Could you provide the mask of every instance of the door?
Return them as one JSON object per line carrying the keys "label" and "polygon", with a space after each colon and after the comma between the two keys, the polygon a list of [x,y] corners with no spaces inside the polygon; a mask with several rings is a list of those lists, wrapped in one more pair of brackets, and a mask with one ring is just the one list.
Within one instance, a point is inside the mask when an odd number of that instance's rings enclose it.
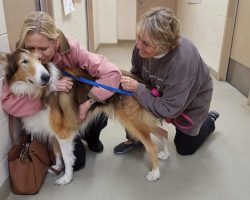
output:
{"label": "door", "polygon": [[176,0],[137,0],[137,6],[138,10],[137,14],[138,12],[137,19],[139,20],[141,15],[152,7],[163,6],[170,8],[175,14],[176,12]]}
{"label": "door", "polygon": [[237,12],[233,37],[232,42],[232,46],[230,55],[228,68],[226,80],[240,91],[246,96],[250,95],[249,94],[250,84],[250,55],[249,57],[250,49],[250,28],[249,24],[250,14],[250,0],[239,0],[238,3]]}

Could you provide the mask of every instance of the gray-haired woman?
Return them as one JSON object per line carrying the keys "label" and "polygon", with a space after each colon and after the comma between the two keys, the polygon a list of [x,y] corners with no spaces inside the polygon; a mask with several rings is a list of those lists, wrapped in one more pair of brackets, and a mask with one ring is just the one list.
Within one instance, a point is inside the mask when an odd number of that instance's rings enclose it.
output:
{"label": "gray-haired woman", "polygon": [[[132,67],[131,72],[144,81],[144,83],[139,83],[135,80],[129,77],[122,77],[121,83],[124,89],[134,92],[134,96],[140,103],[145,108],[158,117],[173,123],[176,127],[176,133],[174,141],[176,146],[177,152],[182,155],[189,155],[194,153],[211,133],[215,130],[215,121],[220,115],[215,111],[208,112],[212,98],[213,86],[212,80],[209,73],[209,69],[202,59],[197,49],[190,40],[180,35],[179,30],[179,22],[171,10],[166,8],[158,7],[146,12],[137,26],[137,41],[132,54]],[[118,145],[114,148],[114,152],[118,154],[126,153],[128,151],[142,145],[127,136],[128,140]]]}

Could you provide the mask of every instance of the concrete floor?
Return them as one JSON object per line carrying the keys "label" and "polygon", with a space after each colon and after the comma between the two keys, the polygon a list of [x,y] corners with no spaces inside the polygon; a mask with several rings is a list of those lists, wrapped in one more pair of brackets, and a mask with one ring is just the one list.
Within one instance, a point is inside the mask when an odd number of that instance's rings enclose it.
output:
{"label": "concrete floor", "polygon": [[[125,139],[125,133],[123,128],[115,122],[110,121],[108,125],[103,131],[101,138],[105,148],[103,153],[98,154],[91,152],[87,149],[86,167],[74,174],[74,179],[70,184],[63,186],[57,186],[53,184],[57,177],[48,175],[41,190],[38,195],[24,196],[10,194],[8,200],[55,200],[59,199],[64,200],[74,199],[99,200],[156,200],[160,199],[177,200],[250,200],[250,108],[247,104],[247,98],[226,82],[221,82],[214,80],[214,94],[211,109],[215,109],[220,113],[220,117],[216,122],[216,130],[208,139],[200,149],[193,156],[181,156],[176,153],[173,141],[175,133],[172,125],[165,125],[169,132],[170,159],[164,161],[160,161],[161,179],[154,183],[148,182],[145,177],[149,169],[149,163],[148,156],[142,148],[124,155],[117,156],[113,154],[113,147]],[[133,47],[133,43],[127,42],[123,42],[118,45],[108,45],[100,47],[98,52],[104,55],[111,61],[118,65],[120,68],[129,70],[130,66],[131,52]]]}

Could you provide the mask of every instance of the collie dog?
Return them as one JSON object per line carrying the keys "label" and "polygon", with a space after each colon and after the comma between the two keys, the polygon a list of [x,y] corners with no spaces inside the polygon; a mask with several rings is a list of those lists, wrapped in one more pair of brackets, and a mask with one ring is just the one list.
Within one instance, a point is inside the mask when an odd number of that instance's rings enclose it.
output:
{"label": "collie dog", "polygon": [[[89,122],[102,112],[106,113],[110,117],[119,121],[133,137],[141,141],[150,156],[152,170],[147,174],[146,178],[150,181],[157,181],[160,177],[158,158],[164,160],[168,158],[169,154],[167,144],[167,132],[158,126],[160,119],[156,118],[153,114],[143,108],[134,97],[125,95],[115,94],[108,99],[103,104],[99,104],[93,108],[89,110],[87,117],[81,124],[78,122],[79,110],[79,106],[82,102],[86,101],[88,92],[91,86],[77,82],[74,83],[74,87],[68,92],[59,92],[55,91],[55,83],[62,77],[61,73],[54,64],[50,63],[46,65],[42,65],[35,55],[24,49],[20,49],[10,53],[0,53],[0,65],[4,68],[6,82],[9,86],[12,93],[18,96],[22,96],[27,95],[32,98],[40,98],[43,105],[43,109],[34,115],[22,118],[24,128],[30,133],[45,138],[57,138],[61,150],[61,154],[64,165],[64,175],[55,181],[55,183],[61,185],[69,183],[73,177],[73,171],[72,167],[74,163],[75,159],[73,152],[74,145],[72,140],[80,130],[86,128]],[[95,80],[86,71],[78,68],[69,67],[64,69],[66,72],[78,77],[83,77],[88,79]],[[157,148],[154,142],[151,140],[150,133],[156,135],[163,143],[163,150],[157,154]],[[56,163],[56,166],[61,164]]]}

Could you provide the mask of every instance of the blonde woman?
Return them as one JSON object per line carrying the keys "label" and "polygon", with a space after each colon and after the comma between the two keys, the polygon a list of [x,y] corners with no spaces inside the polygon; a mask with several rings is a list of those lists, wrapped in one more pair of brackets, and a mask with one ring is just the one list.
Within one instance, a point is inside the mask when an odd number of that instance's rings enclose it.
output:
{"label": "blonde woman", "polygon": [[[209,74],[209,69],[202,59],[197,49],[189,39],[180,36],[179,29],[179,22],[171,10],[166,8],[158,7],[146,12],[137,26],[137,39],[132,56],[132,67],[131,72],[146,82],[145,84],[139,83],[135,80],[129,77],[122,77],[121,82],[124,89],[134,92],[134,96],[140,103],[145,108],[158,117],[165,119],[176,126],[176,133],[174,141],[176,146],[177,152],[182,155],[189,155],[194,153],[211,133],[215,130],[214,122],[220,116],[215,110],[208,113],[212,97],[213,87],[212,79]],[[142,145],[127,136],[127,141],[123,142],[114,148],[114,152],[118,154],[123,154]]]}
{"label": "blonde woman", "polygon": [[[54,21],[49,15],[43,12],[32,12],[24,19],[20,34],[20,38],[17,44],[17,48],[24,48],[32,52],[36,53],[43,64],[47,64],[49,61],[54,63],[59,67],[77,67],[83,70],[87,70],[89,74],[97,79],[97,82],[113,87],[119,87],[121,74],[118,68],[104,57],[100,55],[89,52],[77,42],[69,38],[66,38],[64,34],[56,28]],[[3,88],[2,101],[3,109],[8,113],[16,117],[23,117],[32,115],[43,108],[39,99],[32,99],[27,96],[21,97],[17,97],[11,93],[6,83]],[[107,116],[103,114],[100,118],[93,122],[85,134],[85,139],[89,146],[90,150],[97,152],[103,151],[103,145],[99,139],[100,132],[107,125]],[[103,102],[113,94],[112,92],[95,87],[93,87],[88,94],[89,100],[81,104],[79,108],[79,121],[83,121],[93,102]],[[77,156],[75,167],[79,168],[83,166],[85,162],[85,150],[81,142],[80,138],[77,137],[75,155]],[[58,81],[56,90],[68,92],[72,88],[73,84],[72,80],[68,77],[64,77],[59,81]]]}

